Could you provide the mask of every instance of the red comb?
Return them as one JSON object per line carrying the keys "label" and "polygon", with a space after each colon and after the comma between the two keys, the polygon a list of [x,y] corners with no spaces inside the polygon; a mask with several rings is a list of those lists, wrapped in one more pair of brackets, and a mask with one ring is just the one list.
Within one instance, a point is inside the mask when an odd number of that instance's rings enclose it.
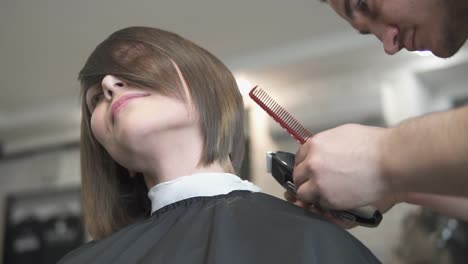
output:
{"label": "red comb", "polygon": [[288,112],[281,106],[263,90],[256,86],[249,92],[249,96],[263,109],[277,122],[293,137],[301,144],[305,143],[308,138],[312,137],[312,133],[305,128]]}

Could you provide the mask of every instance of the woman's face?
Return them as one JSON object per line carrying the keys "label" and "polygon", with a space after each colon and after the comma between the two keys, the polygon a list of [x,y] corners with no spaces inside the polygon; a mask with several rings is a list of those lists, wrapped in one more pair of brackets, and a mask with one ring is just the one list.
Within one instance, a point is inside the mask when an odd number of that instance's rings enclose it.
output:
{"label": "woman's face", "polygon": [[182,101],[160,94],[152,89],[138,87],[111,75],[106,75],[101,83],[89,89],[86,94],[86,102],[89,110],[92,114],[91,119],[91,129],[94,136],[117,162],[125,167],[133,169],[135,160],[142,160],[140,154],[149,153],[154,146],[153,142],[176,140],[177,131],[192,127],[197,125],[194,111]]}

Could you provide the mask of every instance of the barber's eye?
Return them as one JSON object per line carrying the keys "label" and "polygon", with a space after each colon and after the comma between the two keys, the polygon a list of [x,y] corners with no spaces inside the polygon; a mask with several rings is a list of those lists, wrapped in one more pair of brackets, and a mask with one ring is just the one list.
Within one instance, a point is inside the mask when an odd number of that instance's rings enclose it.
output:
{"label": "barber's eye", "polygon": [[369,12],[369,8],[367,2],[367,0],[357,0],[356,6],[357,10],[361,11],[359,12],[365,12],[363,13]]}

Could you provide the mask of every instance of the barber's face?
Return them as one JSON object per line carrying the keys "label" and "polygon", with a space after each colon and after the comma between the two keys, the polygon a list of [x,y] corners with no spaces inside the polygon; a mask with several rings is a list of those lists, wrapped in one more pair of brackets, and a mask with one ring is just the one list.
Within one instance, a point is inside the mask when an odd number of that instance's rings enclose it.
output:
{"label": "barber's face", "polygon": [[355,29],[364,34],[374,34],[383,44],[384,49],[387,54],[393,55],[403,48],[409,51],[416,51],[429,50],[438,57],[449,57],[453,55],[459,50],[466,40],[467,36],[468,1],[462,0],[329,0],[330,4],[335,11],[352,25]]}

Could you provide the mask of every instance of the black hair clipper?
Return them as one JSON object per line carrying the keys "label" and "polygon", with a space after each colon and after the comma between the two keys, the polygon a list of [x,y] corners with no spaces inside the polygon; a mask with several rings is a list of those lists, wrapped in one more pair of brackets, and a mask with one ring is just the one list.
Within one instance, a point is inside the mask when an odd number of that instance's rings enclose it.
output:
{"label": "black hair clipper", "polygon": [[[267,172],[271,173],[274,178],[289,192],[296,195],[296,189],[292,178],[295,161],[295,155],[288,152],[278,151],[276,152],[267,152]],[[362,226],[371,227],[375,227],[379,225],[383,218],[382,213],[372,206],[366,206],[364,207],[347,210],[333,210],[320,208],[329,212],[334,216],[350,223],[355,223]]]}

